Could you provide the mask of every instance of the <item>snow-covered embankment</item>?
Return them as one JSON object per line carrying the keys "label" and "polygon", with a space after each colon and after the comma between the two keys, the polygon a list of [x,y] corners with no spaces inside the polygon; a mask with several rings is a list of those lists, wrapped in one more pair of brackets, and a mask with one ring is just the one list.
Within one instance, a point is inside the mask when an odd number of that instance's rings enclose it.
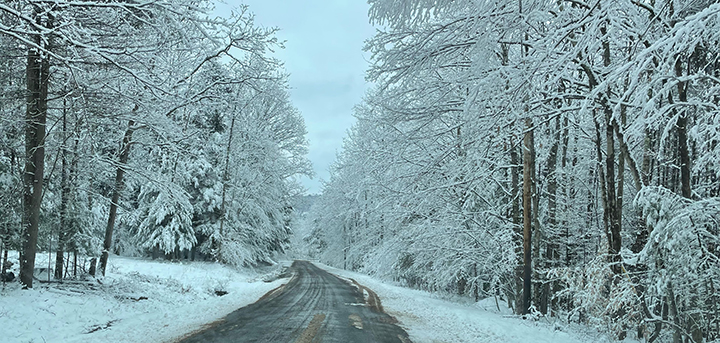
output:
{"label": "snow-covered embankment", "polygon": [[320,267],[343,278],[352,279],[374,291],[382,302],[385,312],[399,320],[400,324],[408,333],[413,343],[532,343],[610,342],[609,338],[584,327],[570,327],[559,322],[550,322],[555,319],[540,318],[536,320],[523,320],[512,315],[510,310],[501,302],[496,303],[494,299],[488,299],[474,304],[468,299],[457,298],[451,301],[432,293],[395,286],[366,275],[330,267],[319,263],[314,263]]}
{"label": "snow-covered embankment", "polygon": [[[107,276],[99,282],[53,284],[49,286],[36,281],[32,290],[22,290],[17,282],[7,284],[6,288],[0,291],[0,325],[3,333],[2,342],[172,342],[237,309],[254,302],[267,292],[285,283],[286,279],[264,282],[262,273],[254,270],[238,270],[221,264],[204,262],[168,262],[112,256],[110,260]],[[38,254],[37,267],[47,265],[47,255]],[[229,292],[223,296],[216,296],[217,289]]]}

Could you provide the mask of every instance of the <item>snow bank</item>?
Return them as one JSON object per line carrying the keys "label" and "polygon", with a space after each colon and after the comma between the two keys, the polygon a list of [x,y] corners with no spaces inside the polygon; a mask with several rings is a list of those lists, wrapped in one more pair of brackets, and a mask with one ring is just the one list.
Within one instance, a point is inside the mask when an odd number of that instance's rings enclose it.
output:
{"label": "snow bank", "polygon": [[611,342],[611,340],[601,335],[579,327],[570,328],[559,323],[551,323],[548,319],[542,318],[537,321],[523,320],[511,315],[509,310],[500,301],[498,310],[494,298],[476,303],[466,300],[450,301],[440,298],[437,294],[390,285],[366,275],[333,268],[319,263],[314,263],[322,268],[341,277],[353,279],[375,291],[380,298],[385,311],[399,320],[400,324],[408,333],[413,343],[529,343]]}
{"label": "snow bank", "polygon": [[[190,333],[203,328],[205,324],[218,320],[234,310],[254,302],[267,292],[283,284],[286,280],[263,282],[261,272],[250,270],[238,270],[221,264],[204,262],[185,262],[175,263],[111,256],[107,275],[100,284],[94,281],[83,283],[68,282],[50,286],[35,281],[33,290],[22,290],[17,282],[8,284],[0,293],[0,323],[3,333],[0,342],[171,342]],[[38,255],[37,267],[47,265],[47,256]],[[228,291],[227,295],[220,297],[215,295],[216,290]]]}

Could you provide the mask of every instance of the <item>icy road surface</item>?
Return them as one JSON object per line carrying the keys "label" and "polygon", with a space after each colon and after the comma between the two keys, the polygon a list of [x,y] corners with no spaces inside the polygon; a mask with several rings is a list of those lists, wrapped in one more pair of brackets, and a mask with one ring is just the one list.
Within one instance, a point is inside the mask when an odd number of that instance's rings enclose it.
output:
{"label": "icy road surface", "polygon": [[407,333],[396,325],[396,320],[383,312],[379,299],[372,291],[353,281],[343,280],[321,269],[306,261],[295,261],[290,269],[294,277],[285,285],[267,294],[255,303],[233,312],[207,329],[180,341],[182,343],[207,342],[293,342],[301,343],[322,342],[389,342],[406,343],[410,342]]}

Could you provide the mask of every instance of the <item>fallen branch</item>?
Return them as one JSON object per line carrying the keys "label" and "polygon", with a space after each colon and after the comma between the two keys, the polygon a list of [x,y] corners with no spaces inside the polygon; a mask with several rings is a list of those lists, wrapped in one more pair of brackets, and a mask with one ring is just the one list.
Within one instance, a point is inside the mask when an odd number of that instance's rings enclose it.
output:
{"label": "fallen branch", "polygon": [[116,319],[114,320],[109,321],[105,324],[102,324],[93,326],[86,334],[88,334],[96,332],[100,330],[104,330],[109,328],[111,327],[113,323],[118,321],[118,319]]}

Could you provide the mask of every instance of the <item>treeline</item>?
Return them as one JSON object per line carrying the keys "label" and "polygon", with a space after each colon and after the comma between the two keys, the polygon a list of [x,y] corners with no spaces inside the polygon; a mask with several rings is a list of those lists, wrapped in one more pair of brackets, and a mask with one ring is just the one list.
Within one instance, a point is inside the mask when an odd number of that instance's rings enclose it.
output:
{"label": "treeline", "polygon": [[259,28],[245,6],[225,18],[212,16],[212,2],[191,0],[153,1],[118,0],[102,1],[11,0],[0,3],[0,238],[5,258],[3,274],[7,267],[7,250],[20,250],[20,282],[31,288],[36,249],[56,252],[55,277],[61,280],[68,272],[63,270],[70,254],[99,258],[99,272],[104,274],[109,253],[162,256],[169,258],[201,257],[238,265],[269,262],[274,254],[286,250],[290,235],[291,196],[301,191],[293,175],[310,173],[303,118],[289,101],[287,78],[280,62],[269,56],[270,50],[279,46],[274,29]]}
{"label": "treeline", "polygon": [[628,335],[649,341],[698,342],[720,339],[720,5],[715,1],[642,0],[584,1],[449,1],[371,0],[370,19],[382,28],[365,46],[372,55],[368,78],[376,84],[356,110],[357,123],[351,130],[322,195],[307,221],[314,233],[305,237],[321,260],[336,266],[373,273],[423,289],[502,299],[519,314],[544,314],[589,324],[623,339]]}

